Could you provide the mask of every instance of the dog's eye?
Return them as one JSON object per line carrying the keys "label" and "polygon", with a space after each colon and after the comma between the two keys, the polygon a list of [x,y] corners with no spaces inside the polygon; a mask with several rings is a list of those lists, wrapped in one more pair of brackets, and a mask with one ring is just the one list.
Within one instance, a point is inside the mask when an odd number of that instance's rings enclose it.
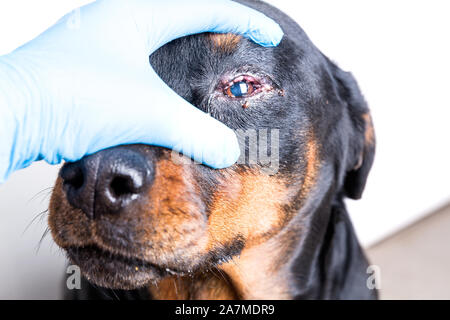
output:
{"label": "dog's eye", "polygon": [[254,88],[252,83],[244,82],[246,81],[243,81],[232,84],[226,91],[226,94],[230,97],[237,98],[246,97],[250,95],[254,92]]}
{"label": "dog's eye", "polygon": [[261,83],[254,78],[250,76],[240,76],[232,81],[232,82],[227,84],[223,89],[223,93],[230,98],[247,98],[252,96],[257,93],[261,92],[263,87]]}
{"label": "dog's eye", "polygon": [[260,94],[267,93],[277,90],[280,95],[284,95],[284,91],[268,76],[261,75],[257,76],[253,76],[247,74],[236,77],[230,81],[230,78],[226,79],[222,79],[217,88],[216,89],[216,93],[224,96],[229,99],[233,99],[247,101],[243,106],[248,106],[251,97],[255,97]]}

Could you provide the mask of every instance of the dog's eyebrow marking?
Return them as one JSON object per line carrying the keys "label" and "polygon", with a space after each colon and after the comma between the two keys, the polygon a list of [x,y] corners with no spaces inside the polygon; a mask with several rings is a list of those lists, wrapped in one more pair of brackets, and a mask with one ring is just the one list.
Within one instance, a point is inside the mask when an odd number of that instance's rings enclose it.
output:
{"label": "dog's eyebrow marking", "polygon": [[230,53],[236,49],[238,45],[242,38],[241,36],[230,33],[226,34],[221,34],[211,33],[213,34],[209,34],[209,39],[212,43],[214,48],[219,50],[225,53]]}

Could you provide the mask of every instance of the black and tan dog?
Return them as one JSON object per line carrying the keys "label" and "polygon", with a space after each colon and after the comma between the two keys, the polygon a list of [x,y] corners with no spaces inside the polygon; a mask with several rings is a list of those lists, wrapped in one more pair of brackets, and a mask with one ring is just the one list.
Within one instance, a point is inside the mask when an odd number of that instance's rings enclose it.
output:
{"label": "black and tan dog", "polygon": [[[361,299],[376,298],[377,294],[366,286],[368,263],[358,243],[343,202],[344,197],[360,199],[374,156],[374,133],[368,108],[352,75],[342,71],[317,49],[298,25],[282,12],[262,2],[247,0],[240,2],[257,9],[279,22],[286,34],[278,48],[264,48],[235,35],[202,34],[173,41],[159,50],[150,58],[150,62],[166,83],[187,100],[232,128],[244,130],[259,129],[279,130],[279,166],[276,174],[268,175],[263,165],[242,163],[223,170],[214,170],[199,164],[174,161],[171,151],[160,147],[137,145],[112,148],[64,166],[58,179],[51,201],[49,222],[54,240],[64,249],[72,262],[79,265],[86,279],[97,287],[120,289],[121,297],[167,299]],[[83,291],[74,291],[77,298],[99,298],[103,294],[85,283]]]}

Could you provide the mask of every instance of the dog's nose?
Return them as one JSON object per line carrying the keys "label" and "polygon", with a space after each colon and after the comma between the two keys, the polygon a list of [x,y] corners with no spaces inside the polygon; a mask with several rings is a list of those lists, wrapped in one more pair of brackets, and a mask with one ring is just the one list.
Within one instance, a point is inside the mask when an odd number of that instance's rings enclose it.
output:
{"label": "dog's nose", "polygon": [[61,176],[64,182],[64,188],[68,200],[71,205],[82,210],[89,218],[93,218],[108,214],[117,214],[124,211],[134,203],[143,199],[153,180],[153,171],[150,162],[140,153],[125,147],[120,147],[102,151],[94,155],[86,157],[78,162],[66,164],[61,171]]}

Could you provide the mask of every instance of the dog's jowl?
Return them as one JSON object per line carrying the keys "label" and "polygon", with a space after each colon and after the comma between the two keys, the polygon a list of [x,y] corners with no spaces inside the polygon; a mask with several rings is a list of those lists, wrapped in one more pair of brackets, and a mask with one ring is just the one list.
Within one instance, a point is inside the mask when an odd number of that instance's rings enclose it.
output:
{"label": "dog's jowl", "polygon": [[83,276],[82,289],[70,291],[77,298],[102,297],[97,288],[115,289],[114,293],[130,298],[185,299],[376,299],[376,290],[367,286],[367,269],[369,265],[357,240],[344,204],[344,197],[360,199],[374,158],[375,139],[370,113],[353,76],[341,70],[317,49],[298,25],[282,12],[262,2],[246,0],[239,1],[264,13],[278,21],[285,33],[282,43],[276,48],[263,48],[244,38],[235,35],[203,34],[182,38],[167,44],[150,57],[150,63],[166,83],[185,99],[244,136],[241,161],[227,169],[215,170],[191,161],[179,161],[172,151],[160,147],[139,145],[122,146],[102,151],[62,167],[51,201],[49,223],[55,242],[64,249],[72,264],[79,266]]}

